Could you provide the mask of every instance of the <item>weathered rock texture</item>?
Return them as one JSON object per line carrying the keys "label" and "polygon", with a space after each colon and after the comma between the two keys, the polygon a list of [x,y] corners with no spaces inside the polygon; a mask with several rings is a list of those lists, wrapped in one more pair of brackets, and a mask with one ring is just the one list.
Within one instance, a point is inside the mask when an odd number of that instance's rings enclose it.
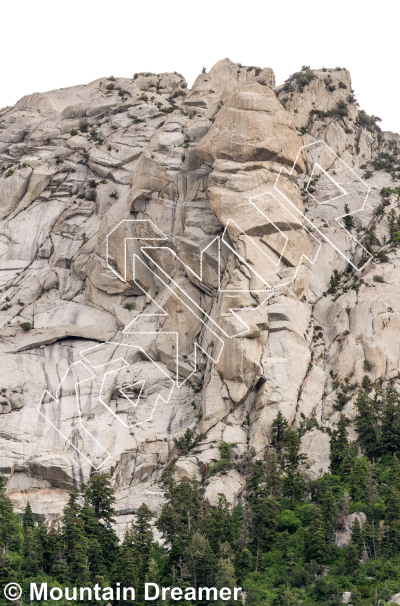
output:
{"label": "weathered rock texture", "polygon": [[[106,78],[87,85],[26,96],[13,107],[0,110],[0,285],[1,289],[0,472],[8,476],[8,492],[20,510],[29,498],[35,512],[58,517],[72,483],[88,479],[92,467],[71,445],[84,448],[72,383],[64,388],[63,408],[52,408],[53,427],[36,411],[44,389],[54,393],[68,367],[80,359],[79,352],[107,341],[116,343],[107,354],[115,362],[130,345],[139,345],[137,336],[122,331],[141,313],[154,313],[158,303],[168,315],[140,317],[134,329],[153,333],[138,340],[162,372],[159,376],[147,356],[132,356],[135,381],[146,381],[155,395],[173,370],[174,339],[162,333],[180,332],[179,376],[184,385],[174,391],[167,404],[158,405],[150,423],[126,428],[118,420],[128,418],[127,403],[111,381],[107,393],[109,410],[100,405],[82,410],[84,424],[113,455],[101,468],[110,472],[117,490],[118,523],[125,524],[142,501],[157,509],[163,503],[162,475],[167,465],[175,461],[177,476],[201,477],[206,467],[219,458],[218,444],[222,441],[234,443],[237,456],[249,450],[253,457],[262,456],[269,443],[271,423],[280,409],[294,427],[304,427],[303,448],[308,457],[308,474],[316,476],[329,468],[329,430],[339,419],[338,384],[350,387],[343,413],[354,419],[354,396],[365,372],[375,381],[398,378],[400,354],[400,275],[397,249],[385,248],[387,261],[370,263],[362,272],[346,271],[348,262],[324,240],[315,263],[304,262],[294,274],[300,252],[311,254],[310,236],[270,195],[282,166],[293,173],[283,173],[282,184],[297,211],[307,211],[309,201],[295,178],[309,169],[299,147],[322,138],[361,177],[372,160],[399,149],[399,138],[360,121],[347,70],[319,70],[307,84],[274,88],[273,70],[244,67],[225,59],[198,77],[190,91],[180,74],[135,74],[134,79]],[[168,244],[185,265],[155,252],[155,258],[207,314],[206,322],[188,312],[171,291],[145,273],[141,280],[151,299],[133,282],[131,272],[123,282],[106,264],[106,235],[126,219],[148,221],[168,236]],[[360,241],[373,225],[378,243],[383,246],[390,237],[388,214],[398,206],[395,194],[379,214],[381,187],[397,185],[387,172],[377,170],[368,181],[371,192],[363,212],[357,215],[354,232]],[[222,255],[224,293],[216,289],[211,257],[201,281],[186,266],[198,273],[201,249],[225,231],[233,250],[241,254],[244,264],[234,255]],[[208,318],[223,318],[223,326],[234,335],[238,321],[229,309],[244,308],[239,316],[250,326],[246,334],[226,339],[215,365],[203,352],[194,368],[194,338],[212,358]],[[109,240],[110,268],[124,274],[124,238],[128,237],[128,260],[148,241],[127,222]],[[236,469],[210,479],[206,495],[215,503],[221,491],[233,502],[239,500],[244,481]],[[252,269],[270,284],[289,276],[288,285],[273,292],[270,298],[255,293],[259,288]],[[203,436],[193,449],[184,455],[175,443],[189,428]],[[336,223],[320,226],[352,252],[353,242]],[[285,235],[289,240],[279,271],[265,261],[260,246],[277,258]],[[344,274],[336,293],[327,293],[333,270]],[[248,202],[257,195],[269,220],[264,219]],[[251,245],[240,230],[257,238],[257,247]],[[58,432],[69,424],[68,443]],[[129,374],[119,376],[120,385],[129,385]],[[283,236],[271,229],[271,221],[278,226]]]}

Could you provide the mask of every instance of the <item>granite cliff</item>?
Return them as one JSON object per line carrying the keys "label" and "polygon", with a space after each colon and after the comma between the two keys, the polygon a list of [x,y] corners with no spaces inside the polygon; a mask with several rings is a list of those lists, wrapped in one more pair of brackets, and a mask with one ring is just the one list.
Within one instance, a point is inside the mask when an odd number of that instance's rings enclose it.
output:
{"label": "granite cliff", "polygon": [[[236,456],[260,457],[270,442],[272,421],[280,410],[294,428],[302,428],[302,447],[308,458],[307,473],[316,477],[329,468],[329,433],[342,413],[354,420],[354,397],[366,374],[376,386],[398,378],[400,357],[400,307],[399,230],[400,136],[380,129],[377,119],[359,110],[347,69],[302,69],[277,88],[271,68],[245,67],[225,59],[198,76],[190,91],[182,75],[139,73],[130,78],[105,78],[86,85],[23,97],[15,106],[0,110],[0,295],[1,299],[0,374],[0,472],[7,477],[7,491],[20,511],[29,498],[34,512],[56,519],[66,501],[69,486],[87,479],[95,466],[109,472],[116,489],[119,525],[128,522],[142,501],[156,509],[163,503],[162,473],[173,462],[178,477],[207,477],[207,468],[218,459],[220,441],[234,444]],[[245,482],[238,468],[209,478],[206,493],[212,503],[222,491],[232,503],[239,499]]]}

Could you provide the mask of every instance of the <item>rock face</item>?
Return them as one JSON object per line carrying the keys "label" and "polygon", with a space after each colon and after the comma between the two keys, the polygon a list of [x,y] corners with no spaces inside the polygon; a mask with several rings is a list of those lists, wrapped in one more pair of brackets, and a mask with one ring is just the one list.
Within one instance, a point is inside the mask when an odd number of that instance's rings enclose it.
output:
{"label": "rock face", "polygon": [[[12,108],[0,109],[0,286],[1,290],[0,471],[8,477],[8,492],[20,510],[29,498],[34,511],[56,518],[64,505],[68,488],[99,468],[109,472],[116,488],[119,524],[126,524],[142,501],[157,509],[163,502],[161,479],[166,466],[175,461],[177,477],[199,478],[219,457],[218,443],[232,443],[237,456],[249,450],[254,457],[262,456],[269,443],[271,423],[280,409],[292,426],[303,429],[302,448],[308,456],[308,473],[314,478],[329,468],[329,434],[343,412],[353,420],[355,387],[367,372],[372,381],[396,379],[399,371],[400,292],[398,250],[387,245],[379,263],[359,243],[371,232],[383,248],[390,237],[390,211],[397,212],[397,196],[391,189],[382,208],[381,187],[396,187],[398,172],[369,171],[372,160],[384,169],[385,153],[398,158],[399,136],[378,131],[373,119],[358,112],[347,70],[304,70],[276,89],[272,70],[240,66],[226,59],[198,77],[190,91],[180,74],[135,74],[132,79],[106,78],[87,85],[24,97]],[[243,477],[234,470],[212,477],[206,489],[210,500],[216,503],[220,492],[236,503],[243,489]],[[343,229],[343,201],[324,204],[345,194],[355,219],[352,234]],[[188,452],[178,446],[188,427],[198,438]],[[338,384],[347,388],[348,398],[341,410],[338,404]],[[333,289],[329,282],[335,269],[342,277]]]}
{"label": "rock face", "polygon": [[351,539],[351,533],[353,525],[357,519],[361,528],[362,528],[366,520],[366,515],[362,512],[356,512],[345,517],[341,522],[341,527],[336,530],[335,541],[337,546],[341,548],[345,547],[350,543]]}

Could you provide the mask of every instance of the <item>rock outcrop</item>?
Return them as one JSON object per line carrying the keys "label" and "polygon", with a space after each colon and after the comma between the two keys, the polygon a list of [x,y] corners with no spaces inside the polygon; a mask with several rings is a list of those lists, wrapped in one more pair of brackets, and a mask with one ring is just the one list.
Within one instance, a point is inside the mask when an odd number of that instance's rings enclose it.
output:
{"label": "rock outcrop", "polygon": [[357,520],[359,524],[361,529],[362,529],[366,520],[366,515],[362,512],[356,512],[349,515],[340,521],[340,527],[336,530],[335,537],[335,542],[338,547],[342,548],[350,544],[351,538],[351,534],[353,526],[356,520]]}
{"label": "rock outcrop", "polygon": [[[272,70],[241,66],[226,59],[198,77],[190,91],[182,75],[141,73],[131,78],[105,78],[86,85],[24,97],[13,107],[0,110],[0,286],[1,290],[0,471],[8,477],[7,490],[19,510],[29,498],[34,511],[57,519],[72,483],[84,481],[97,465],[110,473],[117,492],[118,522],[125,525],[143,501],[157,510],[163,502],[162,474],[175,461],[177,477],[201,478],[219,457],[219,442],[233,443],[236,455],[262,456],[270,442],[272,421],[280,410],[294,427],[303,429],[302,446],[308,457],[307,473],[314,478],[329,468],[329,433],[343,412],[354,420],[354,397],[365,373],[375,383],[399,378],[400,284],[399,249],[388,244],[398,212],[399,136],[380,132],[375,120],[358,110],[347,69],[303,70],[276,89]],[[220,492],[236,503],[244,487],[239,469],[211,477],[205,491],[216,504]],[[365,204],[353,211],[351,235],[336,218],[337,205],[325,205],[337,186],[356,192],[348,198],[351,206],[370,188]],[[329,154],[318,151],[319,173],[313,173],[308,152],[320,140],[329,146]],[[188,451],[178,445],[188,427],[196,438]],[[370,261],[371,237],[380,253]]]}

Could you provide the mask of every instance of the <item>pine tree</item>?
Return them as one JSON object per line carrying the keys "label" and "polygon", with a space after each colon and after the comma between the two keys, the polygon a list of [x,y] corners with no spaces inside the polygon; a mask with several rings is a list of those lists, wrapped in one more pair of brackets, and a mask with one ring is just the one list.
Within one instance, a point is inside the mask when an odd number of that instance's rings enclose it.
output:
{"label": "pine tree", "polygon": [[355,224],[353,216],[349,214],[350,212],[350,208],[347,203],[346,205],[345,203],[344,210],[346,214],[343,219],[345,226],[347,230],[350,230],[355,227]]}
{"label": "pine tree", "polygon": [[113,528],[115,510],[114,506],[115,502],[115,495],[108,475],[104,474],[96,474],[90,478],[89,482],[83,487],[84,505],[80,515],[83,520],[85,533],[89,541],[88,546],[88,553],[92,569],[100,576],[104,577],[106,569],[111,570],[118,552],[118,539]]}
{"label": "pine tree", "polygon": [[38,534],[35,524],[33,514],[30,503],[28,502],[25,508],[22,521],[23,531],[23,546],[24,566],[24,570],[28,575],[33,576],[39,573],[43,565],[43,547]]}
{"label": "pine tree", "polygon": [[326,534],[326,529],[323,517],[320,509],[318,506],[314,508],[311,521],[311,524],[306,533],[306,549],[308,561],[314,561],[318,563],[324,563],[327,555]]}
{"label": "pine tree", "polygon": [[[229,557],[228,559],[220,558],[217,564],[217,569],[216,574],[215,585],[219,590],[223,587],[229,587],[232,591],[232,597],[233,595],[233,588],[237,586],[237,584],[234,566]],[[225,600],[219,599],[215,602],[218,606],[222,606],[224,604],[232,605],[236,605],[237,603],[233,598],[229,600]]]}
{"label": "pine tree", "polygon": [[338,516],[338,507],[334,496],[331,490],[327,490],[323,496],[321,504],[321,513],[324,520],[325,525],[326,529],[326,540],[328,544],[333,542],[334,539]]}
{"label": "pine tree", "polygon": [[291,499],[292,505],[299,502],[304,499],[305,494],[307,489],[306,484],[304,477],[300,472],[289,469],[283,479],[282,486],[283,484],[283,495]]}
{"label": "pine tree", "polygon": [[357,458],[358,452],[357,446],[355,442],[350,442],[346,451],[342,462],[340,468],[340,477],[342,481],[348,483],[351,479],[352,474],[355,463]]}
{"label": "pine tree", "polygon": [[251,551],[245,547],[238,551],[235,555],[234,560],[235,572],[240,582],[242,582],[247,573],[252,569],[254,561]]}
{"label": "pine tree", "polygon": [[358,550],[355,544],[351,542],[345,549],[345,572],[348,574],[354,575],[358,572],[360,565],[360,559],[358,554]]}
{"label": "pine tree", "polygon": [[211,510],[210,517],[206,530],[207,537],[214,552],[217,553],[221,544],[225,542],[233,543],[233,524],[231,508],[225,496],[221,494],[219,496],[219,501],[217,507]]}
{"label": "pine tree", "polygon": [[105,560],[108,560],[108,557],[104,557],[102,545],[104,528],[103,527],[98,519],[92,506],[86,501],[81,509],[79,516],[83,523],[83,529],[87,542],[87,550],[88,566],[90,570],[92,579],[94,581],[99,581],[99,584],[104,584],[104,580],[107,574],[107,568]]}
{"label": "pine tree", "polygon": [[357,457],[355,460],[351,476],[350,493],[353,501],[367,503],[368,501],[368,494],[370,489],[371,463],[366,457]]}
{"label": "pine tree", "polygon": [[363,551],[363,543],[362,530],[358,518],[355,518],[351,530],[351,543],[356,547],[358,559],[362,559],[361,558]]}
{"label": "pine tree", "polygon": [[344,415],[341,416],[336,429],[332,433],[330,444],[330,469],[333,474],[341,475],[341,466],[346,456],[349,446],[347,429],[348,421]]}
{"label": "pine tree", "polygon": [[79,494],[76,488],[72,488],[70,492],[69,500],[64,510],[64,514],[62,518],[62,535],[64,543],[64,553],[68,568],[68,577],[70,581],[78,585],[83,584],[89,581],[88,556],[88,542],[85,535],[83,521],[80,516],[81,512],[81,508],[78,502]]}
{"label": "pine tree", "polygon": [[157,562],[154,558],[151,558],[149,562],[148,568],[146,576],[145,582],[149,582],[158,583],[160,580],[160,575],[159,568]]}
{"label": "pine tree", "polygon": [[184,561],[186,562],[190,577],[191,582],[195,588],[202,586],[214,586],[217,566],[217,559],[206,537],[199,532],[195,532],[192,537],[184,553]]}
{"label": "pine tree", "polygon": [[363,551],[367,556],[369,558],[376,558],[376,530],[375,522],[376,521],[372,520],[372,524],[368,519],[363,523],[362,533],[363,547]]}
{"label": "pine tree", "polygon": [[391,486],[388,490],[386,501],[389,536],[390,550],[391,553],[396,553],[400,551],[400,491],[395,486]]}
{"label": "pine tree", "polygon": [[388,494],[386,499],[387,513],[388,520],[391,522],[396,520],[400,520],[400,491],[394,486],[390,486],[388,490]]}
{"label": "pine tree", "polygon": [[380,444],[379,443],[379,426],[378,407],[376,401],[372,399],[363,391],[361,391],[355,403],[355,406],[358,412],[355,421],[358,438],[360,444],[367,456],[371,459],[379,455]]}
{"label": "pine tree", "polygon": [[398,554],[400,551],[400,520],[393,520],[390,525],[388,529],[389,534],[389,538],[388,553],[391,554]]}
{"label": "pine tree", "polygon": [[169,553],[169,557],[171,566],[175,565],[183,555],[193,533],[207,528],[208,516],[205,511],[207,506],[203,499],[198,482],[184,478],[178,485],[173,478],[172,473],[168,473],[165,478],[166,494],[166,502],[157,521],[156,526],[158,530],[162,533],[163,537],[171,546]]}
{"label": "pine tree", "polygon": [[[158,584],[161,584],[160,572],[158,564],[155,558],[152,557],[149,562],[148,570],[146,575],[145,582],[150,582]],[[193,602],[182,600],[178,603],[182,606],[193,606]],[[161,600],[156,600],[152,602],[157,606],[165,606],[165,602]],[[143,604],[147,606],[148,602],[144,600]],[[178,582],[177,585],[181,585]]]}
{"label": "pine tree", "polygon": [[34,528],[35,525],[34,518],[30,503],[28,501],[24,511],[22,524],[25,531],[28,528]]}
{"label": "pine tree", "polygon": [[235,545],[239,550],[249,546],[250,541],[251,525],[251,511],[248,498],[246,498],[246,501],[241,505],[234,509],[233,515],[235,522]]}
{"label": "pine tree", "polygon": [[396,454],[393,454],[390,464],[389,471],[389,478],[390,486],[392,486],[400,490],[400,462]]}
{"label": "pine tree", "polygon": [[284,467],[285,471],[291,470],[294,472],[296,472],[301,464],[305,462],[307,458],[306,455],[300,453],[301,445],[301,441],[299,433],[296,431],[287,431],[285,435],[283,448],[284,452]]}
{"label": "pine tree", "polygon": [[43,550],[36,527],[27,526],[24,531],[23,547],[24,565],[24,571],[30,576],[36,575],[42,570],[43,564]]}
{"label": "pine tree", "polygon": [[145,581],[156,582],[154,578],[150,578],[150,567],[157,568],[156,562],[152,559],[153,533],[151,526],[152,513],[146,505],[142,503],[137,512],[135,522],[127,529],[117,558],[113,568],[113,577],[115,581],[119,581],[125,587],[131,586],[137,588],[137,593],[136,600],[139,604],[144,603],[144,595],[143,590]]}
{"label": "pine tree", "polygon": [[62,521],[63,533],[63,537],[67,544],[67,547],[71,546],[77,524],[78,518],[81,512],[81,508],[78,502],[79,496],[78,490],[76,488],[72,488],[69,492],[69,499],[63,513]]}
{"label": "pine tree", "polygon": [[372,381],[368,375],[364,375],[363,379],[362,380],[362,388],[368,393],[372,390],[373,386],[373,382]]}
{"label": "pine tree", "polygon": [[264,461],[260,460],[256,460],[250,467],[251,471],[247,480],[246,484],[246,488],[248,497],[254,498],[259,494],[265,494],[266,490],[265,481],[266,466]]}
{"label": "pine tree", "polygon": [[69,582],[69,571],[66,557],[66,553],[62,531],[53,527],[48,531],[47,547],[44,558],[49,573],[61,583],[66,584]]}
{"label": "pine tree", "polygon": [[284,440],[284,444],[281,455],[282,461],[282,466],[285,473],[282,484],[283,494],[291,499],[293,504],[303,499],[306,491],[306,486],[303,475],[299,471],[299,466],[306,461],[306,455],[300,453],[301,441],[298,432],[294,431],[287,431]]}
{"label": "pine tree", "polygon": [[265,454],[264,473],[264,480],[266,483],[267,494],[272,497],[277,498],[281,497],[282,485],[281,472],[280,472],[278,459],[276,453],[272,449],[268,449]]}
{"label": "pine tree", "polygon": [[50,573],[50,562],[51,556],[49,548],[49,534],[47,525],[44,521],[42,516],[39,516],[36,527],[37,536],[40,543],[42,554],[43,552],[43,568],[46,573]]}
{"label": "pine tree", "polygon": [[6,494],[3,479],[0,475],[0,547],[5,547],[11,551],[19,551],[21,547],[20,530],[20,521],[18,516],[13,511],[12,502]]}
{"label": "pine tree", "polygon": [[382,456],[395,453],[400,450],[400,397],[396,390],[391,386],[385,392],[382,404],[381,424],[380,455]]}
{"label": "pine tree", "polygon": [[115,521],[113,517],[116,513],[114,508],[115,500],[114,490],[113,489],[110,482],[109,476],[105,474],[97,474],[92,476],[87,484],[83,488],[84,496],[85,500],[93,507],[97,519],[102,522],[102,524],[110,528]]}
{"label": "pine tree", "polygon": [[272,446],[274,446],[279,456],[284,446],[286,437],[288,430],[288,423],[286,419],[282,414],[280,410],[275,419],[272,423],[271,428],[272,437],[271,442]]}
{"label": "pine tree", "polygon": [[[138,587],[138,583],[140,566],[139,559],[134,549],[133,528],[131,527],[126,530],[119,554],[113,566],[113,577],[114,583],[120,582],[122,587]],[[123,605],[130,604],[130,601],[121,601]],[[151,578],[150,582],[154,582]]]}
{"label": "pine tree", "polygon": [[133,547],[138,558],[138,574],[139,582],[143,584],[148,571],[151,555],[153,540],[153,533],[151,525],[151,521],[153,517],[151,510],[143,503],[139,508],[136,515],[136,519],[133,525],[133,534],[132,532]]}
{"label": "pine tree", "polygon": [[273,543],[278,525],[278,517],[280,509],[278,501],[268,496],[260,496],[249,502],[251,514],[250,539],[253,554],[258,558],[259,551],[268,551]]}
{"label": "pine tree", "polygon": [[[2,589],[9,583],[21,583],[22,580],[20,571],[16,569],[17,567],[14,560],[11,556],[10,552],[5,548],[0,548],[0,586]],[[3,593],[1,591],[0,598],[0,602],[1,606],[6,606],[11,603],[3,597]]]}

